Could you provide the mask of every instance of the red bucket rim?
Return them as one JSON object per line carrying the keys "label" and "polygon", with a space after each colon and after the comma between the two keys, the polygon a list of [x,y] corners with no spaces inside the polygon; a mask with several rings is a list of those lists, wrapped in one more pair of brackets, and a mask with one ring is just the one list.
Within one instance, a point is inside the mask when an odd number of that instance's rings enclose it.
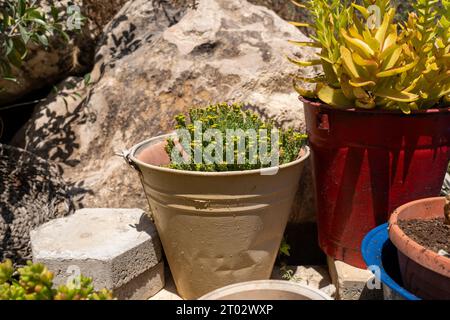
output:
{"label": "red bucket rim", "polygon": [[332,111],[346,112],[353,113],[379,114],[388,114],[409,116],[417,114],[417,115],[422,114],[446,113],[450,112],[450,106],[446,107],[438,108],[432,108],[424,110],[412,110],[410,114],[406,114],[399,110],[393,110],[371,109],[370,110],[353,108],[347,109],[340,109],[329,105],[320,101],[314,100],[309,99],[299,95],[299,100],[304,103],[309,104],[315,107],[318,107]]}

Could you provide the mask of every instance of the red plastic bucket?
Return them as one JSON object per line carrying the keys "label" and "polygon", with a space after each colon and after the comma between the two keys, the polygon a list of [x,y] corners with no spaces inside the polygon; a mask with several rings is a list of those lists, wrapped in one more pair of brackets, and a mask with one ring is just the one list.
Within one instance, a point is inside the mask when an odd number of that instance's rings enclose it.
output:
{"label": "red plastic bucket", "polygon": [[409,115],[394,111],[372,110],[342,110],[300,98],[304,103],[307,130],[311,147],[317,203],[317,215],[320,247],[329,256],[360,268],[366,267],[361,255],[360,248],[363,238],[370,230],[387,221],[393,210],[401,205],[414,200],[439,195],[448,164],[450,149],[450,108],[436,109],[414,112]]}

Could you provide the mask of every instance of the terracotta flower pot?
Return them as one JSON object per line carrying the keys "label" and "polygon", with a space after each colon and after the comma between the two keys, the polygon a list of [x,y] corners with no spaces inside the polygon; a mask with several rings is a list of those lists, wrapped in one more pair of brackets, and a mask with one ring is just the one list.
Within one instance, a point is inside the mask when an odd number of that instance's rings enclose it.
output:
{"label": "terracotta flower pot", "polygon": [[360,268],[366,267],[361,255],[361,243],[365,235],[375,227],[388,221],[390,213],[396,208],[410,201],[439,195],[448,164],[450,152],[450,108],[446,108],[415,111],[408,115],[395,111],[350,109],[346,110],[331,107],[325,104],[301,99],[304,103],[304,108],[314,173],[317,203],[317,215],[320,246],[327,255]]}
{"label": "terracotta flower pot", "polygon": [[418,296],[425,299],[450,299],[450,258],[442,256],[433,251],[426,248],[416,242],[405,234],[397,223],[402,220],[423,219],[433,219],[439,217],[443,217],[443,211],[445,200],[443,197],[434,197],[410,202],[396,209],[389,220],[389,236],[392,242],[397,248],[401,274],[404,285],[406,289]]}
{"label": "terracotta flower pot", "polygon": [[179,294],[186,299],[195,299],[213,290],[230,284],[247,281],[269,279],[289,216],[305,160],[309,155],[309,148],[305,148],[302,155],[298,160],[280,166],[277,175],[261,175],[261,170],[218,172],[196,172],[170,169],[161,165],[169,165],[169,159],[164,150],[165,141],[169,135],[165,135],[142,142],[131,149],[128,159],[138,171],[150,206],[152,217],[155,223]]}

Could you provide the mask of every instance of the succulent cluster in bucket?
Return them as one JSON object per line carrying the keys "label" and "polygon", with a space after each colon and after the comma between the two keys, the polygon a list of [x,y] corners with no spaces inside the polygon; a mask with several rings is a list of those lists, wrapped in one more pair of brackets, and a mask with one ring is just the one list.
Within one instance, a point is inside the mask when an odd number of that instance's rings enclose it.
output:
{"label": "succulent cluster in bucket", "polygon": [[[414,11],[409,13],[407,21],[395,22],[395,6],[388,0],[364,0],[359,4],[354,1],[326,0],[305,0],[304,4],[294,1],[298,7],[308,10],[314,18],[313,24],[292,22],[295,26],[312,28],[315,32],[310,42],[290,41],[296,45],[318,48],[318,58],[310,61],[303,61],[290,57],[290,61],[302,67],[321,65],[324,73],[313,78],[297,76],[293,82],[298,93],[307,98],[318,99],[327,104],[339,108],[349,108],[401,110],[405,113],[417,110],[450,104],[450,0],[416,0],[413,5]],[[313,90],[304,83],[315,83]]]}
{"label": "succulent cluster in bucket", "polygon": [[[175,117],[176,124],[175,129],[184,129],[188,130],[191,136],[191,142],[189,146],[183,148],[183,152],[192,156],[195,152],[195,148],[205,149],[210,143],[215,144],[219,141],[206,142],[208,141],[198,141],[195,136],[196,124],[201,123],[201,130],[203,135],[207,129],[217,129],[223,137],[227,137],[227,130],[236,130],[241,129],[244,133],[248,130],[253,130],[257,133],[256,141],[251,140],[248,136],[244,137],[245,141],[239,140],[243,137],[237,136],[233,136],[233,146],[230,146],[228,141],[223,141],[223,157],[224,161],[220,163],[197,163],[193,162],[187,163],[176,163],[172,156],[172,152],[176,146],[174,139],[170,138],[167,141],[166,151],[171,160],[170,168],[182,170],[212,172],[249,170],[270,167],[272,163],[262,163],[259,153],[251,153],[250,149],[263,143],[267,145],[267,152],[271,153],[272,138],[271,134],[273,130],[278,130],[279,142],[278,140],[279,165],[291,162],[298,158],[301,148],[306,144],[306,135],[302,134],[291,129],[285,130],[277,128],[272,120],[266,121],[262,120],[257,114],[249,110],[243,111],[243,104],[233,104],[221,103],[202,108],[194,108],[189,111],[188,117],[182,114]],[[232,148],[234,155],[234,161],[231,163],[226,161],[226,151],[228,147]],[[245,143],[245,150],[238,150],[238,147],[241,142]],[[260,130],[266,131],[265,139],[259,134]],[[239,157],[245,161],[237,161]],[[255,158],[250,159],[251,156]]]}
{"label": "succulent cluster in bucket", "polygon": [[11,260],[6,260],[0,264],[0,300],[110,300],[113,298],[111,292],[105,289],[98,291],[94,290],[91,279],[86,277],[80,276],[78,284],[74,279],[74,284],[62,285],[55,289],[53,287],[53,273],[48,270],[43,264],[35,264],[28,262],[26,266],[19,268],[15,271]]}

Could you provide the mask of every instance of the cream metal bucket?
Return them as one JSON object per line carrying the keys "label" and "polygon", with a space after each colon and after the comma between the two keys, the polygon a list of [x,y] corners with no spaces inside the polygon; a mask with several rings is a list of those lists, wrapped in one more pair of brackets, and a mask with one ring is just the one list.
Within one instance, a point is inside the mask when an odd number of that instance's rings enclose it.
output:
{"label": "cream metal bucket", "polygon": [[300,158],[295,161],[280,166],[276,175],[261,175],[261,170],[218,172],[196,172],[171,169],[163,166],[169,164],[169,159],[164,149],[165,141],[171,134],[153,138],[142,142],[133,147],[126,155],[126,159],[139,173],[150,208],[152,217],[155,223],[179,294],[185,299],[195,299],[216,289],[235,283],[253,280],[269,279],[289,216],[304,164],[310,153],[309,148],[305,147]]}

